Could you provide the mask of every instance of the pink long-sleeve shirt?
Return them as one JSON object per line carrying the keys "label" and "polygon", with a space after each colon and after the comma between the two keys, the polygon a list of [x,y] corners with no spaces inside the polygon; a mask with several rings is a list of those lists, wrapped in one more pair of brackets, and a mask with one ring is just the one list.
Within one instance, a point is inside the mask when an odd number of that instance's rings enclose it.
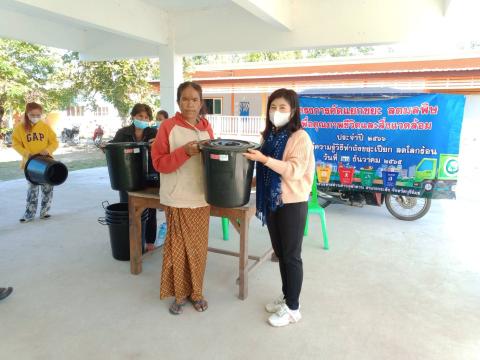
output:
{"label": "pink long-sleeve shirt", "polygon": [[311,139],[305,130],[301,129],[292,134],[287,142],[283,156],[281,161],[270,157],[264,165],[281,175],[282,199],[283,203],[292,203],[308,201],[312,187],[315,169],[314,148]]}

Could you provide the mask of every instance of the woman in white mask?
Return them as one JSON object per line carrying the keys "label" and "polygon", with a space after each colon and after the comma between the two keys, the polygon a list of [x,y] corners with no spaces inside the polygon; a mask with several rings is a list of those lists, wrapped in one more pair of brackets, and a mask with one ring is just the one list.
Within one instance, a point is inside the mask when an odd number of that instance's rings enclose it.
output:
{"label": "woman in white mask", "polygon": [[285,89],[278,89],[270,95],[267,106],[268,110],[266,126],[262,135],[264,140],[260,150],[250,150],[245,155],[248,159],[256,161],[257,210],[256,214],[263,224],[267,225],[274,251],[279,260],[279,264],[282,283],[282,295],[265,306],[266,311],[273,314],[267,319],[270,325],[278,327],[298,322],[301,318],[299,300],[303,279],[303,268],[301,256],[302,242],[308,207],[308,200],[313,181],[315,164],[313,146],[308,134],[301,127],[299,107],[297,94],[293,90]]}
{"label": "woman in white mask", "polygon": [[[15,126],[12,137],[13,141],[13,147],[22,157],[21,169],[23,169],[27,160],[31,157],[36,155],[51,156],[58,146],[56,135],[49,125],[42,121],[43,117],[43,109],[41,105],[34,102],[27,103],[23,121]],[[28,181],[27,203],[25,212],[23,216],[20,220],[21,223],[26,223],[32,221],[36,215],[39,197],[39,189],[41,188],[42,195],[40,215],[40,219],[46,219],[50,218],[49,212],[51,205],[53,194],[53,186],[48,184],[36,185]]]}
{"label": "woman in white mask", "polygon": [[112,141],[113,142],[152,142],[156,135],[156,129],[150,128],[150,123],[153,119],[152,111],[149,105],[140,103],[136,103],[133,107],[130,114],[132,122],[130,126],[123,127],[117,131]]}

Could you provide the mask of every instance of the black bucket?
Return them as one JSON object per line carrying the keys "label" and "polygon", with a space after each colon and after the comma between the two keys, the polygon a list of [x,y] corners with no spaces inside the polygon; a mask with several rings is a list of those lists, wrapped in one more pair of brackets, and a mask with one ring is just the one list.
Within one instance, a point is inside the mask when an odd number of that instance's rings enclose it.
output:
{"label": "black bucket", "polygon": [[145,186],[143,171],[144,167],[144,153],[147,146],[147,143],[122,142],[118,143],[108,143],[105,147],[106,160],[112,189],[115,190],[131,191],[143,189]]}
{"label": "black bucket", "polygon": [[146,187],[160,187],[160,177],[158,173],[153,166],[152,158],[151,153],[151,143],[148,143],[147,149],[145,149],[143,156],[143,164],[144,183]]}
{"label": "black bucket", "polygon": [[216,139],[201,144],[202,157],[204,168],[205,195],[207,203],[219,207],[230,208],[243,206],[248,203],[250,199],[251,185],[254,167],[254,162],[245,158],[242,154],[249,149],[258,149],[260,145],[250,142],[238,140]]}
{"label": "black bucket", "polygon": [[[128,203],[122,203],[112,204],[105,207],[105,201],[103,204],[106,212],[106,216],[98,219],[98,222],[103,225],[108,225],[109,229],[110,241],[112,251],[112,255],[115,260],[126,261],[130,260],[130,251],[129,228],[128,207]],[[142,250],[143,254],[145,251],[145,237],[146,223],[148,219],[148,211],[146,210],[141,214]]]}
{"label": "black bucket", "polygon": [[36,185],[48,184],[54,186],[62,184],[68,178],[68,168],[62,163],[53,159],[51,156],[34,155],[25,163],[24,173],[27,180]]}
{"label": "black bucket", "polygon": [[140,190],[148,187],[159,187],[159,173],[154,169],[151,156],[150,144],[143,142],[136,143],[132,142],[119,142],[117,143],[108,143],[105,147],[105,151],[111,186],[113,190],[126,191]]}
{"label": "black bucket", "polygon": [[128,217],[128,203],[116,203],[114,204],[109,204],[106,206],[104,206],[106,216],[111,215],[115,217],[119,217],[123,216]]}

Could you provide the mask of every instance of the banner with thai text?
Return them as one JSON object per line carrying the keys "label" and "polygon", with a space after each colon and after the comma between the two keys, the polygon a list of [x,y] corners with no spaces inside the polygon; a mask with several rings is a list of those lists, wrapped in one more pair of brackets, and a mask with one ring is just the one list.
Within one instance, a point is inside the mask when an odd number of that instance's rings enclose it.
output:
{"label": "banner with thai text", "polygon": [[423,94],[384,100],[339,100],[317,96],[300,96],[300,109],[302,125],[309,134],[314,144],[315,151],[317,180],[320,186],[345,190],[368,191],[434,198],[455,198],[454,193],[458,170],[458,157],[465,99],[464,95],[430,94]]}

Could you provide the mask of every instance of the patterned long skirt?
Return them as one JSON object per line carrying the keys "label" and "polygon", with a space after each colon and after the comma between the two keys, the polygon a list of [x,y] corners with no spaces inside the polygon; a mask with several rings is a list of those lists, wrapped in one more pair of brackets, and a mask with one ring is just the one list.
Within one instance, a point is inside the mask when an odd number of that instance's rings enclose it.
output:
{"label": "patterned long skirt", "polygon": [[203,282],[205,270],[208,247],[208,238],[209,228],[210,206],[198,208],[180,208],[168,207],[165,211],[167,222],[167,233],[163,251],[163,262],[160,289],[160,299],[172,296],[178,301],[190,296],[195,301],[203,299]]}

